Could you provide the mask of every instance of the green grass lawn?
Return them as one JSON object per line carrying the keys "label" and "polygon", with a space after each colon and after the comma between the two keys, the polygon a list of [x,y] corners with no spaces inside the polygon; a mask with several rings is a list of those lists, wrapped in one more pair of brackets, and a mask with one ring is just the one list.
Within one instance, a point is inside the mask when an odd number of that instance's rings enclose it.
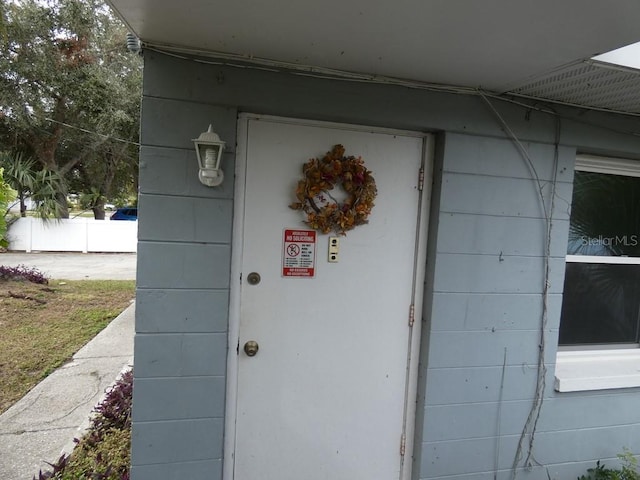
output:
{"label": "green grass lawn", "polygon": [[45,377],[69,359],[128,306],[135,295],[135,281],[98,280],[94,281],[67,281],[51,280],[47,286],[24,281],[0,280],[0,413],[5,411]]}

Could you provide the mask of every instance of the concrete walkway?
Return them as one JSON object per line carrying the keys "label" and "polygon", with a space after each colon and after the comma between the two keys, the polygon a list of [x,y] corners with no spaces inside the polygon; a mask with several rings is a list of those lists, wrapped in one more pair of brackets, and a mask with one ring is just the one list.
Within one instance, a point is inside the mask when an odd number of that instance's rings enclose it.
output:
{"label": "concrete walkway", "polygon": [[35,267],[52,279],[82,280],[93,279],[136,280],[136,263],[137,255],[133,253],[44,253],[5,252],[0,254],[0,265],[11,266],[24,265],[28,267]]}
{"label": "concrete walkway", "polygon": [[[68,453],[74,448],[73,438],[78,437],[89,424],[90,413],[124,369],[132,368],[133,362],[133,345],[135,306],[133,302],[100,333],[73,356],[72,360],[50,375],[4,413],[0,417],[0,480],[31,480],[41,468],[44,472],[48,467],[47,462],[55,462],[63,452]],[[37,268],[55,279],[110,279],[121,276],[125,279],[135,279],[135,254],[106,254],[106,258],[100,254],[50,254],[40,253],[24,254],[2,253],[0,257],[0,265],[12,266],[20,264]]]}

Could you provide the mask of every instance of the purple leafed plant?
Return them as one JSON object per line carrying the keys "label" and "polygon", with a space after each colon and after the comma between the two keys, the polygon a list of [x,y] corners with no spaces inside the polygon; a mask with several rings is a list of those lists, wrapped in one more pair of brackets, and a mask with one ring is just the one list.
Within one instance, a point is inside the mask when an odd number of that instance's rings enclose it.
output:
{"label": "purple leafed plant", "polygon": [[92,423],[92,430],[99,432],[103,432],[114,428],[122,430],[131,428],[131,414],[133,383],[133,370],[128,370],[111,389],[108,390],[105,398],[94,410],[96,414]]}
{"label": "purple leafed plant", "polygon": [[38,477],[33,476],[33,480],[51,480],[79,478],[95,480],[129,480],[129,457],[132,395],[133,387],[133,371],[127,371],[120,378],[106,393],[104,400],[94,408],[94,415],[89,428],[81,439],[74,439],[76,447],[70,456],[63,456],[54,464],[50,464],[53,471],[40,472]]}
{"label": "purple leafed plant", "polygon": [[8,266],[0,266],[0,280],[20,280],[27,281],[38,284],[48,284],[48,279],[45,274],[34,268],[23,265],[19,265],[14,267]]}

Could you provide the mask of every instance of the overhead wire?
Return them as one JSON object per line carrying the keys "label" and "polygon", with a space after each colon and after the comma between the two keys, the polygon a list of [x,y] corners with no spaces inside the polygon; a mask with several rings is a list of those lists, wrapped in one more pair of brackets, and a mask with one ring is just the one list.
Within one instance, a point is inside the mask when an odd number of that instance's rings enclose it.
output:
{"label": "overhead wire", "polygon": [[59,121],[49,118],[45,118],[45,120],[54,123],[70,128],[87,133],[101,137],[107,139],[136,146],[140,146],[140,142],[135,142],[128,140],[97,132],[80,127],[63,122]]}
{"label": "overhead wire", "polygon": [[[202,64],[284,73],[321,79],[341,81],[392,85],[414,89],[464,95],[483,96],[504,102],[512,103],[530,109],[554,115],[561,115],[551,107],[540,106],[540,102],[549,103],[583,110],[622,115],[633,117],[640,117],[640,113],[608,109],[603,107],[587,106],[559,100],[538,98],[514,92],[497,93],[478,87],[466,87],[409,80],[390,76],[371,74],[365,74],[298,63],[270,60],[248,55],[231,54],[220,52],[212,52],[189,48],[183,48],[143,42],[142,49],[184,60]],[[589,122],[571,118],[584,124],[599,126],[621,133],[640,136],[640,132],[627,131],[604,126],[595,122]],[[526,99],[536,103],[527,103]]]}

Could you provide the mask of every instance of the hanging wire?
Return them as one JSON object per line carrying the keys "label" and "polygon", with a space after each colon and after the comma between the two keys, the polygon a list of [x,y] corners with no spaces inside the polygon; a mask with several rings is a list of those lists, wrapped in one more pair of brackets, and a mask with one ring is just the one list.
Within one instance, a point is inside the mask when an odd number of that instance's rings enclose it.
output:
{"label": "hanging wire", "polygon": [[507,361],[507,348],[504,346],[504,351],[502,369],[498,403],[498,411],[496,417],[496,437],[494,459],[494,480],[497,480],[497,476],[499,467],[500,451],[501,427],[502,409],[505,377]]}
{"label": "hanging wire", "polygon": [[140,142],[135,142],[128,140],[119,138],[86,129],[63,122],[59,121],[49,118],[45,118],[47,121],[80,131],[94,135],[99,136],[106,139],[113,140],[119,142],[136,146],[140,146]]}
{"label": "hanging wire", "polygon": [[[476,87],[464,87],[409,80],[381,75],[365,74],[303,64],[263,59],[249,55],[230,54],[221,52],[210,52],[197,49],[159,46],[143,42],[142,49],[187,61],[210,65],[284,73],[315,78],[332,80],[392,85],[415,89],[465,95],[482,96],[500,101],[516,104],[526,108],[560,116],[556,111],[548,107],[526,103],[526,100],[550,103],[583,110],[616,114],[633,117],[640,117],[640,112],[629,112],[591,106],[587,106],[559,100],[541,99],[508,92],[500,94]],[[590,125],[601,126],[610,130],[640,137],[640,132],[627,131],[610,127],[594,122],[570,118],[574,121]]]}
{"label": "hanging wire", "polygon": [[519,439],[511,471],[511,478],[515,480],[517,476],[517,470],[522,458],[525,442],[528,436],[527,453],[524,462],[525,468],[530,468],[535,464],[540,465],[533,455],[535,435],[544,399],[547,369],[545,362],[546,342],[545,335],[548,319],[548,307],[551,247],[552,229],[552,215],[555,204],[557,174],[559,157],[560,127],[560,119],[556,116],[555,138],[549,208],[545,203],[544,186],[527,151],[508,124],[485,95],[480,95],[495,116],[504,130],[517,147],[530,171],[535,182],[538,196],[545,223],[544,238],[542,300],[542,309],[539,332],[539,346],[538,351],[536,385],[533,402]]}

